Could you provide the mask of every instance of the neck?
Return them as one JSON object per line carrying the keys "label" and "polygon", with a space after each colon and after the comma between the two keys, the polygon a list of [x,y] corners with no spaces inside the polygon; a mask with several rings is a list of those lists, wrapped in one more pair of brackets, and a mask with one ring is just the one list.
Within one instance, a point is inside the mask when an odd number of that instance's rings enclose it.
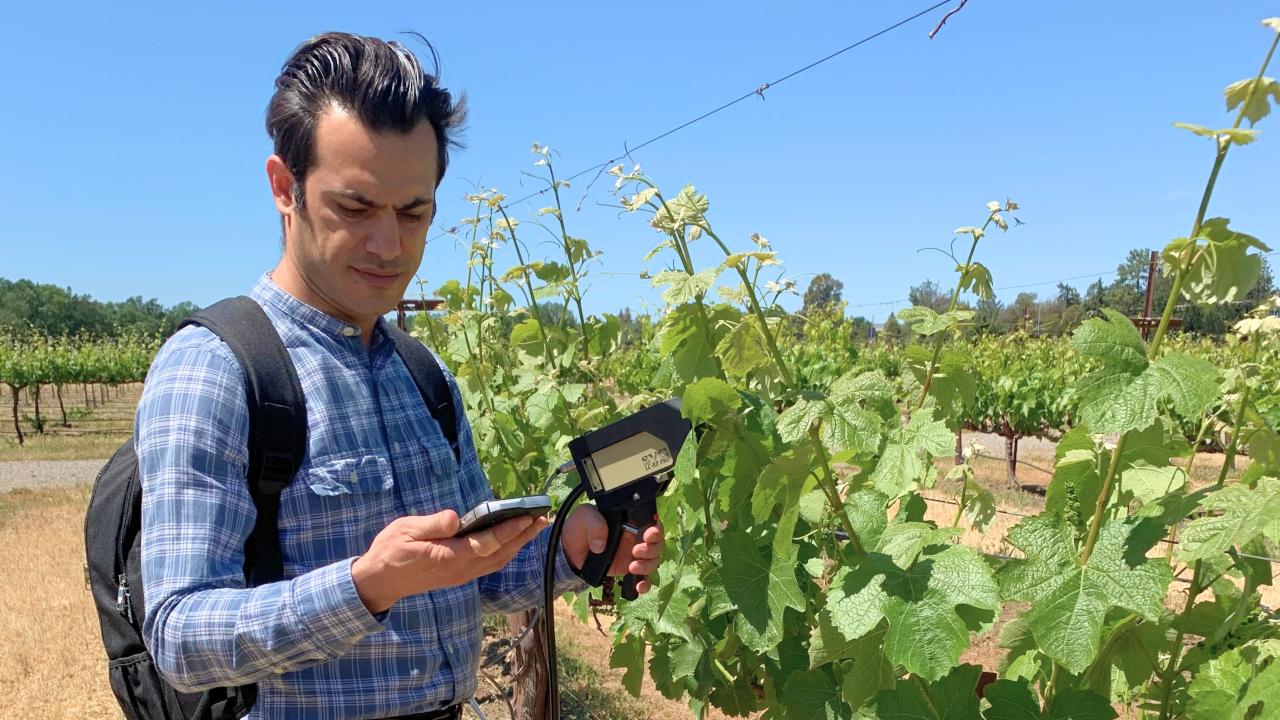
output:
{"label": "neck", "polygon": [[347,313],[342,311],[325,299],[322,293],[309,284],[305,276],[299,272],[286,253],[269,275],[278,287],[295,298],[331,316],[356,326],[360,331],[361,342],[366,350],[371,347],[373,330],[377,317],[359,318],[352,317]]}

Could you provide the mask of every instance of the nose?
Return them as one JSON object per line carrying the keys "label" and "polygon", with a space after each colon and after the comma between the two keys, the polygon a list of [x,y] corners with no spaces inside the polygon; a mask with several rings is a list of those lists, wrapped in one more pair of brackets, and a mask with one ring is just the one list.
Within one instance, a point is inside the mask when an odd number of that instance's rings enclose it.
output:
{"label": "nose", "polygon": [[395,211],[384,213],[379,213],[374,221],[370,223],[366,244],[366,251],[384,260],[392,260],[400,254],[400,243],[399,226]]}

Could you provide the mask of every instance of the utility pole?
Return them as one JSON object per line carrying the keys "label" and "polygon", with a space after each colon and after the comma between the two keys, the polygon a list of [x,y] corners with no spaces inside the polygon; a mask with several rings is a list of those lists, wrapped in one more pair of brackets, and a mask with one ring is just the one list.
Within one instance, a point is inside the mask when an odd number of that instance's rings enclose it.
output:
{"label": "utility pole", "polygon": [[[1151,316],[1153,301],[1154,287],[1158,256],[1157,251],[1151,251],[1149,265],[1143,312],[1142,317],[1130,318],[1141,332],[1144,341],[1148,341],[1152,330],[1158,326],[1160,318]],[[1170,318],[1169,327],[1173,329],[1180,328],[1182,324],[1182,318]]]}

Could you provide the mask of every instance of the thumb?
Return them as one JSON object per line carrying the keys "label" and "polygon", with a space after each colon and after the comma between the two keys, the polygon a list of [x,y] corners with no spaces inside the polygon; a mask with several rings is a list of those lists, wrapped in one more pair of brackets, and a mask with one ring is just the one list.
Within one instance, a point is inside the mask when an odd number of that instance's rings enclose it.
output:
{"label": "thumb", "polygon": [[608,524],[600,513],[593,507],[588,506],[582,514],[589,548],[594,553],[602,553],[606,548],[608,537]]}
{"label": "thumb", "polygon": [[459,519],[457,513],[450,508],[430,515],[422,516],[409,516],[401,519],[406,526],[405,533],[415,540],[430,540],[452,538],[457,532],[459,528]]}

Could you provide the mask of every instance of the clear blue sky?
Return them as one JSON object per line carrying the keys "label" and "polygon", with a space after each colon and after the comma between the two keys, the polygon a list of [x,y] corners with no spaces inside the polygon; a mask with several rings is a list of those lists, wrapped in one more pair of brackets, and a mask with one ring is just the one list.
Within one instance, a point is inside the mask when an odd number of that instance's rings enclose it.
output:
{"label": "clear blue sky", "polygon": [[[440,193],[441,211],[431,236],[469,213],[460,197],[478,183],[518,197],[533,188],[520,172],[532,169],[531,141],[552,146],[561,176],[583,169],[847,45],[932,3],[876,2],[593,3],[211,3],[180,10],[178,4],[20,3],[7,9],[0,64],[7,69],[0,133],[0,276],[54,283],[110,301],[132,296],[204,303],[243,291],[279,257],[279,230],[262,169],[270,150],[262,119],[278,67],[296,44],[316,32],[337,29],[389,37],[409,28],[425,34],[441,52],[444,85],[470,96],[469,148],[456,154]],[[711,196],[712,220],[720,235],[744,250],[753,231],[769,237],[802,289],[813,274],[827,270],[844,283],[844,298],[854,306],[897,299],[925,277],[952,283],[950,261],[918,248],[947,244],[952,228],[982,222],[985,201],[1013,196],[1027,225],[978,249],[1000,287],[1107,274],[1131,247],[1158,246],[1188,231],[1212,160],[1212,143],[1171,127],[1171,121],[1228,126],[1221,88],[1255,73],[1272,37],[1259,19],[1280,14],[1278,2],[1028,2],[972,0],[931,42],[926,36],[946,7],[642,150],[638,159],[669,193],[691,181]],[[595,313],[657,303],[657,292],[634,274],[657,237],[638,216],[618,217],[605,177],[567,223],[605,254],[586,304]],[[1280,116],[1262,121],[1260,142],[1231,152],[1210,212],[1232,218],[1233,225],[1280,247]],[[432,287],[464,273],[465,251],[446,238],[429,243],[420,273]],[[889,306],[850,309],[883,321]],[[515,211],[525,218],[547,203],[540,198]],[[700,266],[714,261],[714,247],[703,243]],[[568,196],[575,204],[586,185],[577,181]],[[1029,289],[1053,295],[1053,282]]]}

